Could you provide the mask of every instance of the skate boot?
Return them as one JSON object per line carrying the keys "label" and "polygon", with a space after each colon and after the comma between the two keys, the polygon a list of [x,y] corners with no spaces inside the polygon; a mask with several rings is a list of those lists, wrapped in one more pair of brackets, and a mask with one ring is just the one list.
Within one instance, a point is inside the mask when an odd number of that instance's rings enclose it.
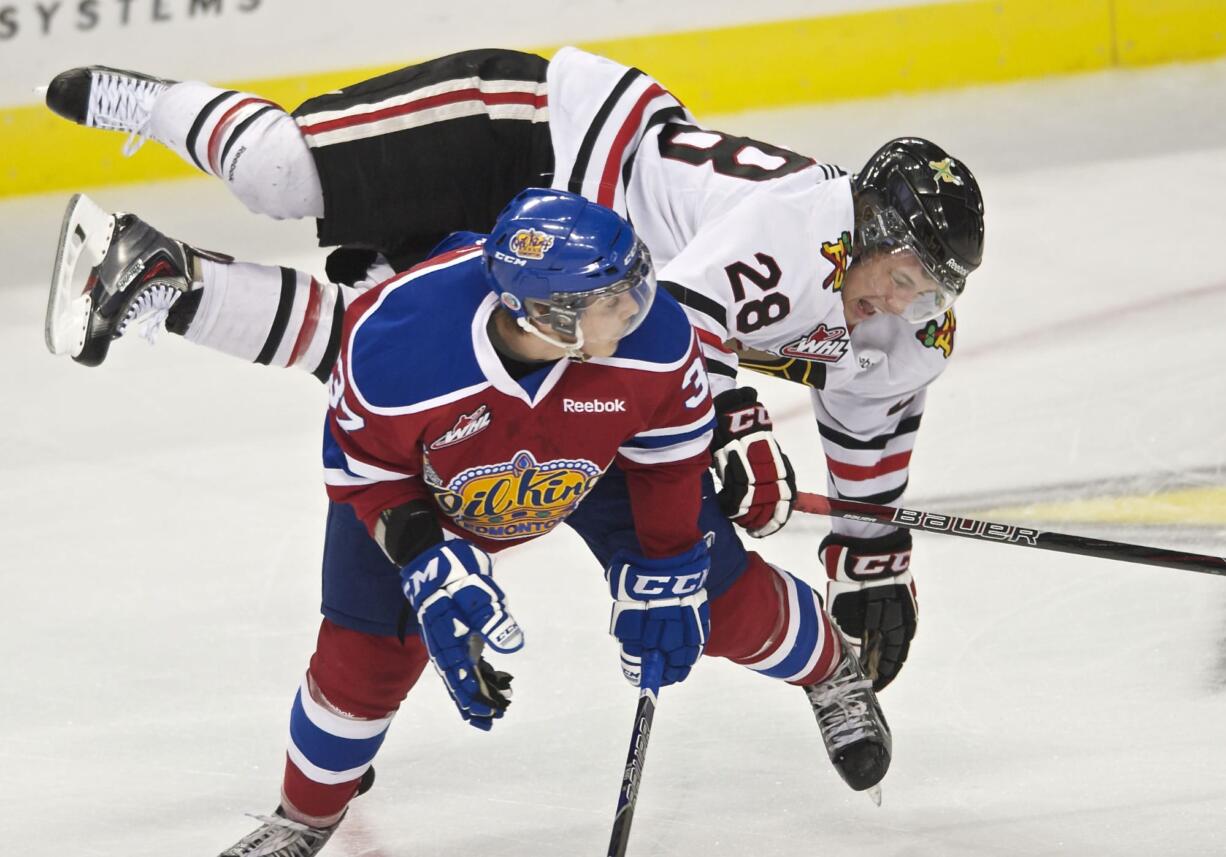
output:
{"label": "skate boot", "polygon": [[74,68],[56,75],[47,87],[45,98],[48,108],[61,117],[84,126],[131,132],[122,152],[131,156],[142,144],[154,100],[174,82],[134,72],[99,66]]}
{"label": "skate boot", "polygon": [[162,234],[132,214],[107,214],[87,197],[77,194],[70,202],[64,218],[49,297],[45,329],[47,347],[54,354],[67,354],[83,365],[96,366],[104,361],[112,341],[122,336],[133,323],[144,325],[146,338],[152,339],[175,302],[192,288],[196,256],[227,262],[230,258],[196,250]]}
{"label": "skate boot", "polygon": [[831,676],[824,681],[804,688],[817,720],[831,762],[850,787],[857,791],[874,790],[871,795],[876,803],[881,801],[876,787],[885,775],[890,764],[892,744],[891,733],[870,681],[865,675],[854,649],[844,640],[842,644],[842,656]]}
{"label": "skate boot", "polygon": [[[220,857],[313,857],[322,849],[339,825],[340,821],[326,828],[316,828],[289,820],[286,816],[279,805],[272,816],[251,816],[261,822],[261,826],[221,853]],[[372,787],[375,777],[374,768],[367,769],[360,782],[355,797],[362,795]]]}

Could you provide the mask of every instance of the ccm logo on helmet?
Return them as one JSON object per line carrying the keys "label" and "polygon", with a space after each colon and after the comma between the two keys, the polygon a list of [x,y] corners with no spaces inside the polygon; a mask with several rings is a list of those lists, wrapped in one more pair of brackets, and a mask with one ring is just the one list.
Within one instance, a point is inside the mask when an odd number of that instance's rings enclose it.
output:
{"label": "ccm logo on helmet", "polygon": [[517,258],[502,252],[503,251],[495,251],[493,255],[499,261],[518,266],[526,266],[527,262],[525,259]]}
{"label": "ccm logo on helmet", "polygon": [[589,400],[585,401],[563,398],[563,411],[569,413],[599,413],[626,412],[626,405],[623,399],[602,400]]}

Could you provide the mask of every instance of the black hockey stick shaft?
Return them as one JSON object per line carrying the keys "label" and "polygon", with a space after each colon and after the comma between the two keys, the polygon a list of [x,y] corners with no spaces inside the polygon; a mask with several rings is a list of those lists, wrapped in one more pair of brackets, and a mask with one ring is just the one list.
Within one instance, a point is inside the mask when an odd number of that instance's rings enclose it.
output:
{"label": "black hockey stick shaft", "polygon": [[941,514],[835,498],[807,492],[799,492],[795,509],[801,512],[897,526],[910,529],[1094,557],[1226,576],[1226,558],[1078,536]]}
{"label": "black hockey stick shaft", "polygon": [[644,657],[641,687],[614,819],[607,857],[625,857],[632,822],[644,768],[646,753],[657,703],[659,683],[661,679],[662,665],[658,653],[653,652]]}

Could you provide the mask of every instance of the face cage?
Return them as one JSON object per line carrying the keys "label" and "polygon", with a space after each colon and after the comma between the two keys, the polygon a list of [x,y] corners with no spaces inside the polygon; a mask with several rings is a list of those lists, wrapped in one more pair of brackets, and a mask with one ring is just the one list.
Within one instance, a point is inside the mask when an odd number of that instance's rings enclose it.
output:
{"label": "face cage", "polygon": [[924,270],[929,288],[919,293],[900,315],[909,322],[918,324],[934,319],[944,314],[961,294],[965,286],[965,277],[942,275],[927,253],[917,246],[914,239],[900,215],[892,209],[872,206],[873,220],[860,229],[861,246],[859,255],[864,256],[874,252],[883,252],[890,255],[909,253]]}
{"label": "face cage", "polygon": [[577,340],[579,323],[584,313],[601,300],[629,293],[637,305],[637,311],[625,324],[619,338],[623,338],[633,332],[643,322],[653,302],[656,290],[655,274],[647,248],[639,242],[634,249],[636,260],[623,279],[604,287],[582,292],[553,292],[548,303],[537,303],[545,310],[540,314],[530,314],[535,318],[548,324],[559,333]]}

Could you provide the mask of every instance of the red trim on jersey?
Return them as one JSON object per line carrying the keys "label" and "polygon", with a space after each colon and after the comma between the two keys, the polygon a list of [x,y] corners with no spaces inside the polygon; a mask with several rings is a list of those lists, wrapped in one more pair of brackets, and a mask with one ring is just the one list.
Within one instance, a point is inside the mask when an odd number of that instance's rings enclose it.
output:
{"label": "red trim on jersey", "polygon": [[904,470],[908,467],[912,451],[909,450],[880,459],[875,465],[867,466],[847,464],[827,456],[828,468],[831,474],[841,479],[859,481],[863,481]]}
{"label": "red trim on jersey", "polygon": [[697,327],[695,329],[696,334],[703,345],[710,348],[725,354],[731,355],[734,353],[725,346],[721,338],[716,334]]}
{"label": "red trim on jersey", "polygon": [[617,181],[622,165],[622,156],[629,142],[637,133],[648,102],[662,95],[668,95],[667,91],[657,83],[653,83],[640,97],[616,134],[605,163],[598,190],[597,202],[607,207],[612,207],[616,192]]}
{"label": "red trim on jersey", "polygon": [[291,367],[296,366],[308,347],[318,327],[322,297],[322,288],[313,276],[310,282],[308,302],[300,329],[294,345],[287,365]]}
{"label": "red trim on jersey", "polygon": [[836,543],[829,545],[823,553],[824,564],[826,575],[829,580],[836,580],[843,563],[843,557],[847,547]]}
{"label": "red trim on jersey", "polygon": [[212,172],[219,177],[221,176],[221,164],[217,161],[222,138],[225,132],[233,122],[237,113],[245,107],[255,104],[263,104],[278,107],[274,103],[266,99],[251,97],[242,100],[228,109],[214,127],[209,139],[207,150],[207,158]]}
{"label": "red trim on jersey", "polygon": [[511,104],[530,105],[539,110],[547,105],[547,95],[533,92],[485,92],[474,86],[454,91],[441,93],[394,106],[341,117],[301,126],[302,133],[312,135],[343,128],[372,123],[391,118],[467,101],[479,101],[487,106]]}

